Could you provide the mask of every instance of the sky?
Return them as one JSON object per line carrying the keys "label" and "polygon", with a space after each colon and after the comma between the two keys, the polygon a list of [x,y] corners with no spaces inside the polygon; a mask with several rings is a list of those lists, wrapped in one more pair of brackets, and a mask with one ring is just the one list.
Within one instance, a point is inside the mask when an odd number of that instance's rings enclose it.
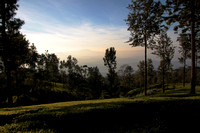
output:
{"label": "sky", "polygon": [[86,64],[93,66],[99,66],[103,71],[103,58],[105,54],[105,50],[111,47],[115,47],[117,52],[118,66],[125,64],[133,65],[133,67],[137,67],[137,63],[144,58],[144,47],[132,47],[125,42],[128,41],[130,34],[127,30],[128,26],[126,24],[125,19],[127,18],[129,11],[126,7],[127,7],[131,0],[19,0],[19,7],[17,13],[17,17],[18,17],[25,21],[25,25],[22,27],[21,32],[26,35],[26,37],[30,42],[35,44],[39,53],[44,53],[46,49],[50,53],[54,53],[62,60],[66,60],[68,55],[73,55],[71,56],[76,57],[81,65]]}
{"label": "sky", "polygon": [[121,48],[128,48],[125,46],[123,46],[124,42],[128,40],[129,33],[127,32],[127,28],[125,20],[129,11],[126,8],[130,0],[33,0],[20,0],[19,3],[20,6],[17,14],[21,19],[25,20],[25,24],[22,29],[22,32],[27,35],[28,39],[37,46],[39,52],[42,53],[47,49],[51,52],[61,52],[83,50],[91,50],[98,51],[103,50],[111,46],[115,46]]}

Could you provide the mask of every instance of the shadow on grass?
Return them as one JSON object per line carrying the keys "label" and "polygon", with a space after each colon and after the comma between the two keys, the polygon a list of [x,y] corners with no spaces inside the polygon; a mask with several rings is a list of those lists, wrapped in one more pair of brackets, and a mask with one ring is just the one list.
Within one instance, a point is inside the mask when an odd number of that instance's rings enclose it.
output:
{"label": "shadow on grass", "polygon": [[50,130],[56,132],[89,132],[102,133],[106,132],[113,133],[136,132],[193,132],[198,130],[198,125],[197,120],[200,120],[200,101],[191,102],[191,100],[180,100],[176,101],[171,101],[144,102],[126,103],[122,102],[110,103],[86,104],[78,105],[67,107],[62,107],[57,109],[46,111],[45,112],[41,111],[34,113],[27,113],[22,116],[15,117],[15,123],[25,123],[30,122],[28,131],[34,131],[37,129],[43,129]]}

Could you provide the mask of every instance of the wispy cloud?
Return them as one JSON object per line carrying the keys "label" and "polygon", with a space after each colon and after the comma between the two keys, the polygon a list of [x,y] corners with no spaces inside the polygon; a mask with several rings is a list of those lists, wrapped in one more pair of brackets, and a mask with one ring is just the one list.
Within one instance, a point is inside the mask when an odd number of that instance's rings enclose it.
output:
{"label": "wispy cloud", "polygon": [[74,50],[89,49],[102,49],[112,46],[117,46],[122,45],[123,48],[124,43],[128,38],[128,32],[127,32],[125,27],[113,27],[107,26],[109,27],[94,26],[91,24],[87,23],[80,25],[72,27],[64,25],[48,25],[48,23],[42,23],[41,31],[31,31],[26,29],[22,29],[22,32],[27,35],[27,37],[31,42],[35,43],[38,48],[38,50],[42,52],[44,49],[48,49],[53,52],[60,52],[69,51],[70,49]]}
{"label": "wispy cloud", "polygon": [[[53,52],[62,52],[71,50],[90,49],[104,49],[111,46],[118,46],[123,45],[120,47],[123,47],[125,41],[127,41],[129,34],[126,30],[126,27],[120,26],[102,26],[91,24],[92,23],[86,21],[79,25],[72,26],[67,24],[63,24],[63,23],[51,17],[39,14],[37,12],[31,13],[28,12],[24,13],[19,13],[19,15],[17,15],[26,21],[26,23],[24,27],[23,26],[22,32],[27,35],[27,38],[31,41],[29,42],[35,43],[35,44],[40,52],[44,52],[44,50],[48,49]],[[33,14],[38,17],[32,17]]]}

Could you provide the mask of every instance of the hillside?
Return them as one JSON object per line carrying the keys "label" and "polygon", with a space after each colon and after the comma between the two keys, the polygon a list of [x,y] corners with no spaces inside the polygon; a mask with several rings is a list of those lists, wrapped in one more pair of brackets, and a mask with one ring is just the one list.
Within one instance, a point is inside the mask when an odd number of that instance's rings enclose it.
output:
{"label": "hillside", "polygon": [[167,90],[165,95],[158,92],[146,97],[142,96],[138,96],[129,98],[122,98],[98,100],[77,101],[38,105],[17,107],[11,108],[0,108],[0,132],[15,132],[19,131],[24,132],[68,132],[66,131],[75,132],[114,132],[112,133],[121,132],[129,133],[132,132],[195,132],[200,131],[198,127],[198,122],[200,119],[200,87],[198,86],[196,95],[188,95],[189,90],[188,87],[184,88],[177,86],[176,89]]}

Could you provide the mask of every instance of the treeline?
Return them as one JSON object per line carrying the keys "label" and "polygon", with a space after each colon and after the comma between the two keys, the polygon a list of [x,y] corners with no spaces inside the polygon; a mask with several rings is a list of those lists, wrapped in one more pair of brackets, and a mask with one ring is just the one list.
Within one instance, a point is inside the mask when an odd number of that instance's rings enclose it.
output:
{"label": "treeline", "polygon": [[[139,68],[135,71],[130,65],[122,65],[117,71],[116,68],[117,63],[116,60],[116,53],[115,48],[110,48],[106,50],[105,55],[103,59],[105,64],[108,68],[107,76],[102,76],[97,66],[95,67],[90,67],[86,65],[82,66],[78,65],[78,60],[70,55],[65,60],[61,60],[53,53],[48,53],[48,51],[44,54],[39,54],[33,44],[28,49],[29,51],[26,58],[22,59],[29,59],[22,62],[27,62],[26,64],[21,64],[19,68],[13,69],[10,76],[11,80],[10,88],[8,93],[6,74],[4,66],[3,66],[0,74],[1,90],[1,105],[7,106],[8,102],[8,97],[11,96],[11,105],[24,105],[44,103],[54,102],[61,101],[93,99],[99,99],[117,97],[122,97],[133,96],[144,92],[144,61],[140,61],[137,66]],[[149,58],[147,63],[148,69],[148,75],[147,73],[149,95],[155,91],[156,87],[158,91],[162,88],[163,76],[165,76],[165,91],[170,83],[174,85],[178,83],[189,83],[191,79],[190,78],[190,74],[191,68],[187,67],[185,70],[185,76],[183,72],[183,67],[173,70],[172,67],[167,71],[165,71],[165,75],[163,75],[163,71],[159,68],[163,66],[161,64],[156,71],[153,65],[153,61]],[[31,58],[35,60],[31,62]],[[197,83],[200,83],[198,79]],[[197,72],[200,74],[200,71]]]}
{"label": "treeline", "polygon": [[[128,43],[133,46],[145,46],[145,60],[139,62],[137,71],[134,71],[132,67],[128,65],[123,65],[117,72],[116,51],[114,47],[106,49],[105,54],[103,58],[104,64],[108,69],[106,77],[102,76],[97,66],[91,67],[86,65],[80,66],[77,59],[70,55],[65,60],[61,60],[54,54],[47,51],[43,54],[39,54],[34,44],[30,43],[23,34],[19,30],[25,22],[20,19],[15,17],[18,6],[17,3],[18,0],[1,0],[0,7],[0,63],[0,102],[1,106],[6,106],[34,104],[60,101],[73,100],[92,99],[107,98],[125,96],[132,96],[142,92],[146,95],[151,92],[146,91],[155,88],[162,88],[163,94],[170,84],[183,83],[183,87],[186,83],[191,82],[191,93],[195,94],[195,85],[199,83],[199,67],[198,69],[200,47],[199,26],[200,21],[199,17],[199,8],[200,2],[196,0],[188,1],[180,1],[166,0],[165,4],[151,0],[142,1],[138,0],[132,1],[128,8],[130,12],[126,21],[131,35]],[[167,34],[167,30],[172,23],[176,23],[174,29],[178,34],[180,32],[178,39],[180,45],[179,49],[180,55],[179,61],[183,64],[182,68],[173,70],[173,66],[171,62],[174,56],[175,48],[171,39]],[[149,47],[153,50],[152,54],[156,55],[160,60],[160,66],[154,70],[153,61],[147,57],[147,50]],[[186,66],[186,60],[191,59],[191,66]]]}

